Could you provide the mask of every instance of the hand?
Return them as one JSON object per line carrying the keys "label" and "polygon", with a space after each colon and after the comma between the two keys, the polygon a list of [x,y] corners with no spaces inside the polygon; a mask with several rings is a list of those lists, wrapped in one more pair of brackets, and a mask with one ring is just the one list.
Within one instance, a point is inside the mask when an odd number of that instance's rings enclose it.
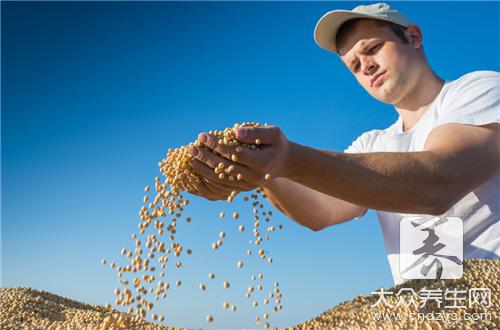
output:
{"label": "hand", "polygon": [[[278,127],[246,127],[235,130],[236,138],[241,142],[248,144],[255,144],[256,138],[260,140],[259,150],[254,150],[244,147],[239,148],[218,144],[217,137],[203,132],[197,137],[204,147],[192,147],[189,152],[194,156],[190,162],[192,169],[203,179],[198,191],[193,193],[211,200],[224,199],[232,193],[252,190],[264,184],[270,178],[281,176],[285,169],[288,159],[289,142]],[[223,169],[218,173],[214,170],[223,163]]]}
{"label": "hand", "polygon": [[189,190],[189,192],[193,194],[207,199],[211,201],[221,200],[228,199],[230,195],[231,200],[235,196],[233,191],[238,192],[238,191],[231,187],[209,179],[204,177],[200,177],[200,181],[196,188],[198,190]]}

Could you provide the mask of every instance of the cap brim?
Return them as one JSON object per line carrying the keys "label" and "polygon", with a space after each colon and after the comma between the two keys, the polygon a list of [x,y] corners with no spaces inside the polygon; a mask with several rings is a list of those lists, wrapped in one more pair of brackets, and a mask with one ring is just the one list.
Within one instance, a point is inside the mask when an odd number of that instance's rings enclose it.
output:
{"label": "cap brim", "polygon": [[336,37],[338,30],[342,24],[351,19],[358,18],[370,18],[380,20],[384,20],[379,17],[366,14],[353,12],[348,10],[335,10],[329,12],[322,16],[316,25],[314,32],[314,40],[320,47],[324,49],[332,52],[337,53],[336,41]]}

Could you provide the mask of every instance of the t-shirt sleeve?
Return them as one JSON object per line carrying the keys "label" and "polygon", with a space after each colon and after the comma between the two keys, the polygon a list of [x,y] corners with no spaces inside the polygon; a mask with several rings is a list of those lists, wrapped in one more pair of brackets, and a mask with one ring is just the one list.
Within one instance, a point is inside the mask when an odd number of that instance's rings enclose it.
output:
{"label": "t-shirt sleeve", "polygon": [[359,136],[357,139],[352,142],[350,146],[349,146],[343,151],[346,153],[361,153],[363,152],[362,145],[362,136]]}
{"label": "t-shirt sleeve", "polygon": [[367,132],[366,132],[361,135],[353,141],[349,147],[344,150],[344,153],[363,153],[372,152],[374,147],[375,142],[381,130],[372,130]]}
{"label": "t-shirt sleeve", "polygon": [[482,125],[500,122],[500,73],[492,71],[478,71],[464,76],[460,78],[447,94],[445,99],[442,104],[439,115],[436,122],[436,126],[447,124],[459,124]]}

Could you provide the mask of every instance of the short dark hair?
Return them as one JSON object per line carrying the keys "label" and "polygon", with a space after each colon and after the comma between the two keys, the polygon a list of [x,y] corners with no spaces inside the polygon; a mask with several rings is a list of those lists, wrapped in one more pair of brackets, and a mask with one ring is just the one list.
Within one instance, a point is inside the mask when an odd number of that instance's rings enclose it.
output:
{"label": "short dark hair", "polygon": [[385,21],[366,18],[354,18],[356,19],[351,19],[343,23],[338,30],[336,37],[335,43],[338,50],[342,44],[345,40],[348,34],[352,33],[356,27],[359,22],[363,20],[369,20],[374,21],[380,26],[385,26],[389,28],[395,35],[399,39],[404,43],[408,43],[409,41],[405,35],[406,27],[390,22]]}

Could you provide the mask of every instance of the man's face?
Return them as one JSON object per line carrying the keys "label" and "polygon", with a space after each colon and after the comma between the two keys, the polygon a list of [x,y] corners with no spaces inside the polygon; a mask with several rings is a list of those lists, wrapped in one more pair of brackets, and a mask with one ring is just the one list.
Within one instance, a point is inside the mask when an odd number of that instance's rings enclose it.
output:
{"label": "man's face", "polygon": [[417,82],[421,63],[417,51],[411,43],[404,43],[386,26],[382,26],[371,20],[361,20],[355,27],[354,31],[347,35],[339,50],[342,60],[364,89],[375,98],[385,103],[396,104],[402,100],[413,88]]}

